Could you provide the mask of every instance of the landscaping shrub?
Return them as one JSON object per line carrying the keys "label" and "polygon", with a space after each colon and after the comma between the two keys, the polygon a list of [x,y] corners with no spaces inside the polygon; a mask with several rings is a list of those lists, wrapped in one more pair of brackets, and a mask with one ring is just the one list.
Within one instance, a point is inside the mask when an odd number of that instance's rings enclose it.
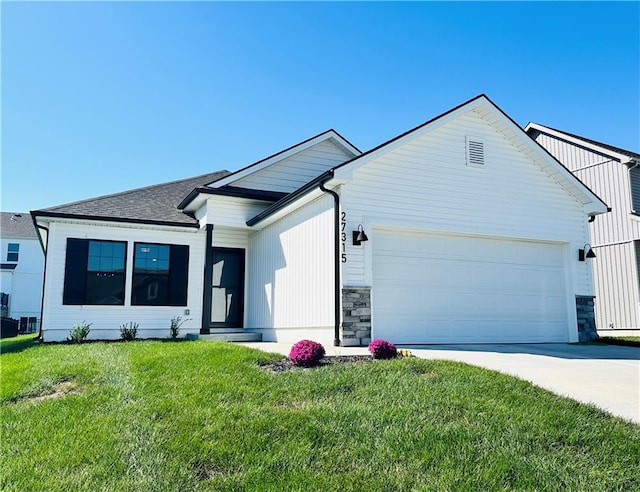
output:
{"label": "landscaping shrub", "polygon": [[127,325],[126,323],[120,326],[120,335],[122,340],[128,341],[136,339],[139,323],[131,322]]}
{"label": "landscaping shrub", "polygon": [[392,343],[382,339],[375,339],[369,344],[368,349],[375,359],[387,359],[396,357],[397,353],[396,346]]}
{"label": "landscaping shrub", "polygon": [[74,324],[66,341],[74,342],[75,343],[79,343],[85,340],[90,332],[90,327],[92,323],[86,323],[86,321],[82,321],[84,322]]}
{"label": "landscaping shrub", "polygon": [[188,319],[184,319],[180,316],[179,315],[172,318],[170,324],[170,336],[172,339],[176,339],[179,335],[180,329],[183,324],[188,321],[190,320]]}
{"label": "landscaping shrub", "polygon": [[289,355],[289,358],[294,365],[302,367],[312,367],[319,364],[320,361],[325,354],[325,348],[320,344],[310,340],[302,340],[293,345]]}

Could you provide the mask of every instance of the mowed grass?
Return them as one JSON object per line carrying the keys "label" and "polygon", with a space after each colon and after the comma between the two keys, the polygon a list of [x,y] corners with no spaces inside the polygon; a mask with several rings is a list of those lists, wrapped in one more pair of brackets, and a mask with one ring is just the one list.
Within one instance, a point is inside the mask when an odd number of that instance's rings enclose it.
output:
{"label": "mowed grass", "polygon": [[1,355],[0,411],[1,425],[0,488],[14,491],[45,490],[184,491],[190,490],[322,491],[481,490],[640,490],[640,427],[595,409],[554,395],[512,377],[459,363],[410,359],[338,365],[274,374],[259,368],[258,362],[280,357],[231,344],[200,342],[150,342],[40,345]]}
{"label": "mowed grass", "polygon": [[22,350],[35,344],[38,333],[33,333],[31,334],[19,335],[15,337],[0,339],[0,354],[4,353],[15,352]]}

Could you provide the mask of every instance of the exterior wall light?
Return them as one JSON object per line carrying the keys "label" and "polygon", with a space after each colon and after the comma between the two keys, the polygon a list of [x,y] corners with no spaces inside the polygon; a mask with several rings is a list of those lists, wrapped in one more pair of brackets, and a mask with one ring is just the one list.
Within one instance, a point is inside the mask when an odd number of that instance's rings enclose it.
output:
{"label": "exterior wall light", "polygon": [[590,244],[585,244],[583,248],[578,250],[579,260],[580,261],[585,261],[586,258],[595,258],[596,256]]}
{"label": "exterior wall light", "polygon": [[368,238],[364,231],[362,224],[359,224],[358,228],[356,231],[352,231],[353,246],[354,245],[361,245],[362,242],[368,241]]}

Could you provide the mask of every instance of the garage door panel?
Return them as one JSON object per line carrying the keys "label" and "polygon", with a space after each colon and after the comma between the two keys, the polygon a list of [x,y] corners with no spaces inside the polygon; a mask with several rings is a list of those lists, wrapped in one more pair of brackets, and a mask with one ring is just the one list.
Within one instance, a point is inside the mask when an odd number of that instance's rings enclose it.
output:
{"label": "garage door panel", "polygon": [[[398,234],[374,232],[373,247],[372,327],[374,336],[401,343],[525,342],[568,341],[568,335],[562,246],[555,244],[412,233]],[[380,239],[385,248],[375,246]],[[389,255],[392,244],[394,253]]]}

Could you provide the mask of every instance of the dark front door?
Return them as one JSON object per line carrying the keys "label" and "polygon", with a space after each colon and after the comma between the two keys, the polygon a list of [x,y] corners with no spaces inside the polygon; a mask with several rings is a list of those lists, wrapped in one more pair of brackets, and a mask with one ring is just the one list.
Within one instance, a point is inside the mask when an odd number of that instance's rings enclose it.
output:
{"label": "dark front door", "polygon": [[229,327],[238,328],[243,326],[244,296],[245,249],[223,248],[213,248],[212,302],[210,328],[217,328]]}

